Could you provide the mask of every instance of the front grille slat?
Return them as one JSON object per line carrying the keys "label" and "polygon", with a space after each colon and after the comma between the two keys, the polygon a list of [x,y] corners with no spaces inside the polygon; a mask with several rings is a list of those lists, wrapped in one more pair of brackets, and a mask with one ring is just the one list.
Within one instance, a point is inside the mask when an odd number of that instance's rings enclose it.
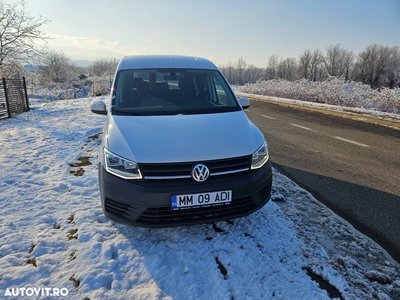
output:
{"label": "front grille slat", "polygon": [[239,169],[227,171],[215,172],[211,173],[210,176],[228,175],[230,174],[244,172],[249,170],[249,168],[242,168],[244,169]]}
{"label": "front grille slat", "polygon": [[140,164],[140,167],[145,176],[178,176],[185,175],[187,172],[188,166],[185,164]]}
{"label": "front grille slat", "polygon": [[[163,185],[165,184],[170,185],[174,183],[179,184],[192,183],[191,174],[191,170],[195,165],[200,163],[205,165],[209,168],[211,176],[206,182],[214,182],[222,180],[227,180],[236,179],[239,177],[243,177],[248,176],[251,164],[251,155],[247,156],[218,160],[176,163],[165,163],[155,164],[143,163],[139,164],[144,180],[135,182],[138,184],[147,185]],[[244,173],[239,176],[238,173]]]}

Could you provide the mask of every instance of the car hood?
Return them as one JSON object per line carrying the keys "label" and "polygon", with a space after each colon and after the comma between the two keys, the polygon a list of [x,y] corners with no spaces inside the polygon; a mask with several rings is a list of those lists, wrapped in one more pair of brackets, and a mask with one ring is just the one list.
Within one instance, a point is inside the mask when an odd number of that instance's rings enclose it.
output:
{"label": "car hood", "polygon": [[264,137],[254,124],[250,122],[243,111],[236,112],[192,115],[144,116],[127,116],[109,115],[109,121],[105,130],[104,143],[108,150],[125,158],[141,163],[157,163],[199,161],[219,159],[249,155],[255,152],[263,143]]}

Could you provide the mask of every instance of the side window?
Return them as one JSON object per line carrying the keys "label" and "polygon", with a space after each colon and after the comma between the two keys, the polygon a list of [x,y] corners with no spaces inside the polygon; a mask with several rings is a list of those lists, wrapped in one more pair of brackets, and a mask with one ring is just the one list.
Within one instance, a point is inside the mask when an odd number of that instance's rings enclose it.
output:
{"label": "side window", "polygon": [[118,75],[116,88],[114,89],[115,97],[116,95],[115,102],[116,108],[125,107],[128,105],[127,99],[129,98],[130,92],[132,89],[132,81],[134,74],[133,72],[120,72]]}
{"label": "side window", "polygon": [[228,97],[226,92],[220,82],[220,78],[216,78],[214,75],[212,78],[212,81],[215,89],[214,91],[216,99],[218,104],[225,106],[228,106]]}

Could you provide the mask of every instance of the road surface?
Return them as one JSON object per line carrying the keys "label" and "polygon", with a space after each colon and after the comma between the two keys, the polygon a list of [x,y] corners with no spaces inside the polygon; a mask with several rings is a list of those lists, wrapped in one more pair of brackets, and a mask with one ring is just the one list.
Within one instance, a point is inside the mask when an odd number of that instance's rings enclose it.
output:
{"label": "road surface", "polygon": [[251,101],[251,106],[246,111],[247,115],[262,131],[267,139],[271,158],[274,167],[313,194],[316,198],[353,225],[357,229],[373,239],[388,251],[393,258],[400,263],[400,130],[306,110],[301,108],[296,109],[259,101]]}

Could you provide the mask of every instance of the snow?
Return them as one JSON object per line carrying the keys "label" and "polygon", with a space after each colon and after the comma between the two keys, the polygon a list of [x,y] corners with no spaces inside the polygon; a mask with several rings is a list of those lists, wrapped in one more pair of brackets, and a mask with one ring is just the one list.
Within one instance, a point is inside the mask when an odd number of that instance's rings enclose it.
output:
{"label": "snow", "polygon": [[321,82],[319,81],[313,82],[305,79],[293,81],[289,81],[280,79],[276,80],[262,80],[255,83],[237,87],[238,92],[250,93],[260,95],[268,95],[274,97],[285,98],[317,103],[321,103],[338,106],[359,108],[366,110],[379,111],[396,114],[400,114],[400,89],[381,88],[376,90],[360,82],[349,82],[337,77],[330,77]]}
{"label": "snow", "polygon": [[105,117],[90,113],[90,104],[99,98],[83,98],[50,102],[31,99],[31,111],[0,122],[1,163],[0,182],[0,298],[55,299],[49,295],[58,293],[69,299],[330,299],[334,297],[348,299],[400,299],[400,266],[375,242],[358,232],[347,222],[339,217],[286,177],[274,170],[272,199],[265,207],[249,216],[231,221],[176,228],[148,229],[123,226],[107,220],[101,210],[97,174],[97,154]]}
{"label": "snow", "polygon": [[[364,117],[378,119],[387,121],[391,122],[400,123],[400,114],[391,113],[378,111],[374,109],[355,108],[351,107],[342,106],[320,103],[311,102],[302,100],[295,100],[286,98],[282,98],[264,95],[260,95],[251,93],[245,93],[241,92],[236,89],[235,94],[241,97],[247,97],[258,100],[263,101],[272,101],[294,105],[325,110],[329,111],[328,110],[341,113]],[[386,125],[395,129],[399,126],[394,126]],[[370,122],[374,122],[371,119]]]}

